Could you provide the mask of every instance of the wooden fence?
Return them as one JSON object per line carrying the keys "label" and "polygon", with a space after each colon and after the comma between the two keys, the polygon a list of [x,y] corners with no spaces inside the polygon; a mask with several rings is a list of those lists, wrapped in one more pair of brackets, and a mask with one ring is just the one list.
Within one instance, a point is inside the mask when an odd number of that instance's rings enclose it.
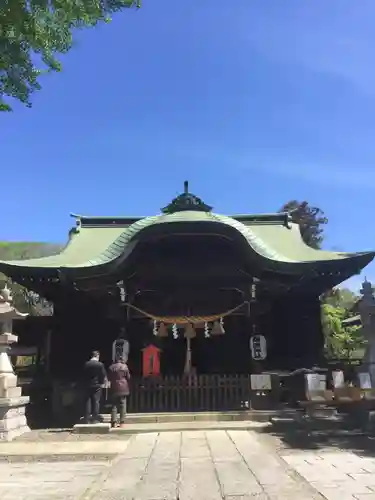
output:
{"label": "wooden fence", "polygon": [[158,378],[145,378],[133,379],[131,383],[131,395],[128,400],[128,413],[160,412],[220,411],[248,409],[251,395],[250,380],[250,375],[199,375],[190,377],[166,376]]}

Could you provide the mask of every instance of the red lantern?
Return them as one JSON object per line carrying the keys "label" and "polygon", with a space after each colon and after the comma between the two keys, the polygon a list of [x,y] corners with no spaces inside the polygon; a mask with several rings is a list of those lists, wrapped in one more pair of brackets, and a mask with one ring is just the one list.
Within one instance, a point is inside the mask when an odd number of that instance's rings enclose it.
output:
{"label": "red lantern", "polygon": [[143,355],[142,365],[143,369],[143,377],[156,376],[160,376],[160,356],[161,350],[154,345],[151,344],[146,347],[142,349]]}

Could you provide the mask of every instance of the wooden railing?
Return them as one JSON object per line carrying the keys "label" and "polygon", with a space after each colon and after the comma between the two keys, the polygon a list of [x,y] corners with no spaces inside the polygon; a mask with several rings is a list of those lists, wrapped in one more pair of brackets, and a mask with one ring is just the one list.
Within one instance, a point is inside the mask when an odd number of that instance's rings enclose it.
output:
{"label": "wooden railing", "polygon": [[131,380],[131,394],[128,400],[128,413],[159,412],[219,411],[249,409],[251,391],[250,386],[250,375],[199,375],[190,377],[166,376],[158,378],[149,377]]}

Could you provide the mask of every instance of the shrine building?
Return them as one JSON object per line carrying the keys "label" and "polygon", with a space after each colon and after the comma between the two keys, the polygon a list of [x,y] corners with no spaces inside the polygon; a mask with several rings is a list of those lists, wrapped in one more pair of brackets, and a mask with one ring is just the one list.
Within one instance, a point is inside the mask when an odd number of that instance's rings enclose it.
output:
{"label": "shrine building", "polygon": [[272,370],[287,370],[319,364],[323,356],[324,341],[321,324],[320,295],[361,271],[375,256],[374,252],[345,253],[312,249],[303,242],[298,224],[293,223],[288,213],[225,216],[217,214],[198,197],[190,193],[186,181],[184,192],[178,196],[157,215],[146,217],[101,217],[74,215],[77,225],[69,232],[69,241],[60,254],[36,259],[0,262],[0,271],[16,282],[41,295],[53,303],[53,317],[49,319],[48,365],[52,379],[65,380],[77,378],[85,360],[93,349],[99,350],[105,364],[111,363],[114,345],[125,346],[129,366],[134,378],[182,376],[251,374]]}

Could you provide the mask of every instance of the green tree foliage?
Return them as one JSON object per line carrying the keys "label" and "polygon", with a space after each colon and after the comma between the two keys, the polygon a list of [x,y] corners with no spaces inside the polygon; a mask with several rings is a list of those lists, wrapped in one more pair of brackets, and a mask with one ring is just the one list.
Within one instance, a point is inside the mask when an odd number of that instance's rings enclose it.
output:
{"label": "green tree foliage", "polygon": [[359,298],[354,292],[346,288],[340,288],[336,287],[325,294],[323,298],[324,303],[328,304],[336,308],[342,308],[349,313],[346,317],[349,317],[354,306]]}
{"label": "green tree foliage", "polygon": [[283,205],[279,212],[287,212],[291,213],[293,222],[298,223],[300,227],[301,235],[305,243],[311,247],[317,249],[321,248],[324,237],[324,228],[328,221],[323,212],[320,208],[310,206],[307,201],[300,202],[296,200],[292,200]]}
{"label": "green tree foliage", "polygon": [[48,316],[52,315],[53,309],[53,305],[44,298],[33,292],[28,290],[20,285],[11,281],[10,279],[6,279],[5,282],[12,292],[12,304],[18,311],[29,314],[33,316]]}
{"label": "green tree foliage", "polygon": [[[43,257],[59,253],[63,247],[62,245],[42,243],[32,242],[0,242],[0,260],[18,260]],[[13,305],[21,312],[26,312],[33,315],[50,315],[53,307],[46,300],[35,293],[30,291],[18,284],[13,282],[5,276],[0,274],[0,283],[2,288],[6,284],[12,290],[13,300]]]}
{"label": "green tree foliage", "polygon": [[342,321],[352,315],[352,309],[358,297],[354,293],[347,289],[334,289],[331,294],[327,294],[322,300],[322,324],[325,341],[325,348],[327,357],[332,358],[346,358],[348,359],[363,356],[365,344],[366,342],[362,335],[360,326],[344,326]]}
{"label": "green tree foliage", "polygon": [[[351,317],[353,308],[358,298],[352,291],[345,288],[335,288],[323,294],[321,298],[322,308],[322,324],[325,341],[325,349],[327,357],[332,358],[346,358],[357,357],[363,354],[365,342],[361,334],[361,327],[355,326],[343,325],[342,321],[347,318]],[[291,213],[293,222],[299,224],[302,238],[306,244],[313,248],[320,249],[324,239],[324,231],[328,220],[325,216],[323,210],[317,207],[313,207],[306,201],[291,200],[282,207],[280,212],[287,212]]]}
{"label": "green tree foliage", "polygon": [[[365,341],[361,334],[361,327],[355,326],[343,325],[342,321],[352,316],[352,310],[358,298],[352,291],[344,288],[334,288],[321,296],[322,309],[321,307],[322,326],[325,339],[325,349],[327,357],[332,358],[346,358],[359,357],[363,354]],[[310,206],[307,201],[300,202],[296,200],[291,200],[284,205],[279,212],[287,212],[291,213],[293,222],[298,223],[300,227],[302,237],[305,243],[311,247],[316,249],[320,249],[324,238],[324,231],[328,220],[320,208]]]}
{"label": "green tree foliage", "polygon": [[33,92],[40,89],[39,77],[43,71],[60,71],[62,67],[54,55],[68,52],[72,45],[74,29],[94,26],[101,21],[108,22],[113,13],[122,9],[134,6],[140,7],[140,0],[0,0],[0,111],[10,111],[9,98],[15,98],[30,107],[30,97]]}
{"label": "green tree foliage", "polygon": [[19,260],[26,259],[43,257],[53,255],[58,253],[63,249],[62,245],[38,242],[4,242],[0,241],[0,260]]}

